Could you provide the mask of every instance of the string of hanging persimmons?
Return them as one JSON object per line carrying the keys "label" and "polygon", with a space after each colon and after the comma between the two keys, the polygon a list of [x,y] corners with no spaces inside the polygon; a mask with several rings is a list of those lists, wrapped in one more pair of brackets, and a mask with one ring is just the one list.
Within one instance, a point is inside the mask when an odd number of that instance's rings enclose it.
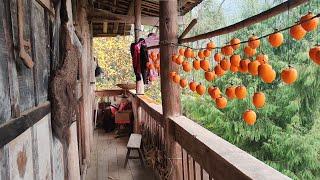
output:
{"label": "string of hanging persimmons", "polygon": [[[215,78],[223,76],[227,71],[245,73],[250,73],[251,75],[260,77],[264,83],[272,83],[276,77],[276,72],[268,62],[268,56],[264,54],[255,55],[260,44],[260,39],[268,36],[268,41],[272,47],[276,48],[282,45],[284,40],[283,35],[281,32],[288,29],[291,36],[297,41],[302,40],[307,33],[317,29],[319,18],[319,14],[315,16],[313,13],[309,12],[309,13],[301,17],[300,21],[294,25],[260,38],[254,35],[253,35],[246,41],[241,42],[237,37],[230,40],[229,44],[221,47],[221,51],[214,54],[214,59],[217,63],[213,70],[210,70],[210,61],[206,58],[210,57],[212,50],[217,49],[216,45],[212,41],[207,44],[206,48],[202,48],[198,51],[197,58],[191,47],[186,46],[186,49],[180,48],[177,54],[172,55],[172,61],[179,65],[182,65],[182,69],[186,72],[190,72],[192,69],[197,70],[203,69],[205,79],[210,82],[214,81]],[[227,98],[231,100],[236,98],[241,100],[247,97],[247,90],[245,86],[241,85],[236,87],[232,86],[227,87],[225,91],[226,99],[222,94],[219,88],[215,86],[209,87],[207,91],[208,93],[215,102],[217,108],[222,109],[226,107],[228,102]],[[186,88],[189,84],[189,89],[194,92],[197,92],[200,96],[204,95],[206,91],[206,87],[200,83],[199,84],[193,80],[188,84],[187,79],[183,78],[176,72],[170,72],[169,75],[174,83],[180,84],[181,88]],[[298,77],[298,71],[293,67],[290,66],[282,70],[281,74],[281,78],[284,83],[289,85],[295,82]],[[253,105],[257,108],[262,108],[265,104],[266,98],[264,92],[255,92],[252,98]],[[251,126],[255,124],[257,118],[256,114],[252,109],[248,109],[243,113],[242,117],[247,124]],[[320,46],[319,44],[309,50],[310,59],[320,66]],[[147,65],[149,69],[155,69],[160,70],[159,60],[161,55],[151,51],[151,57],[153,63],[150,61]],[[251,58],[256,55],[255,60],[251,61],[248,59],[241,59],[241,55],[233,53],[244,43],[247,43],[244,49],[244,53],[247,57]],[[188,61],[189,58],[194,59],[192,65]]]}

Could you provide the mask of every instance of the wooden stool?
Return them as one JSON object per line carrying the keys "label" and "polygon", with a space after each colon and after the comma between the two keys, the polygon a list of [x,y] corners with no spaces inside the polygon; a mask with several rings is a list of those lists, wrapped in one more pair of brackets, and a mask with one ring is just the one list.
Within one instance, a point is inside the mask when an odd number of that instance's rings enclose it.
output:
{"label": "wooden stool", "polygon": [[[141,165],[144,166],[143,154],[142,153],[141,148],[140,150],[142,136],[140,135],[142,134],[131,134],[127,145],[127,152],[125,161],[124,168],[126,168],[128,160],[129,159],[140,159]],[[130,151],[132,150],[137,150],[139,154],[138,158],[137,156],[130,156]]]}

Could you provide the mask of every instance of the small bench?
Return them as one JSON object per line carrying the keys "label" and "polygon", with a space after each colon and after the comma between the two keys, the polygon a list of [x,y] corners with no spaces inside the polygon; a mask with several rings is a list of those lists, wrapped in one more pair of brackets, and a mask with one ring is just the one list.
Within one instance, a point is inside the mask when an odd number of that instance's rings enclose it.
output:
{"label": "small bench", "polygon": [[[128,160],[129,159],[140,159],[141,165],[144,166],[143,154],[142,153],[141,148],[140,150],[142,136],[140,135],[142,134],[133,134],[135,133],[131,134],[127,145],[127,152],[124,167],[126,168]],[[136,156],[130,156],[131,149],[132,150],[137,150],[139,155],[138,157]]]}

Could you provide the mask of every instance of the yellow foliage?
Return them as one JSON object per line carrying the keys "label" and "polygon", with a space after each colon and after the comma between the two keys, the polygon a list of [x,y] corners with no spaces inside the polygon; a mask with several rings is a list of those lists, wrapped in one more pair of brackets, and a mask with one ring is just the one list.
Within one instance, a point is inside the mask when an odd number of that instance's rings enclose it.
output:
{"label": "yellow foliage", "polygon": [[97,78],[97,89],[103,89],[114,88],[116,84],[120,83],[124,83],[128,82],[133,83],[135,82],[135,77],[133,71],[132,64],[132,60],[130,52],[130,46],[134,39],[132,36],[123,36],[119,37],[97,38],[93,38],[93,51],[94,55],[98,60],[99,66],[103,69],[105,76]]}

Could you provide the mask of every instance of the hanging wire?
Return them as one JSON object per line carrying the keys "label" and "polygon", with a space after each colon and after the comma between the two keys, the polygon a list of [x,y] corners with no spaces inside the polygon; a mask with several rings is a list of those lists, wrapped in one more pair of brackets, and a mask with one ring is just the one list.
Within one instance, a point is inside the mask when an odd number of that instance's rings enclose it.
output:
{"label": "hanging wire", "polygon": [[[317,39],[316,38],[317,46],[319,45],[319,33],[320,29],[318,26],[317,31],[317,35],[316,37]],[[317,9],[319,9],[320,8],[319,3],[320,5],[319,0],[317,2]]]}
{"label": "hanging wire", "polygon": [[[287,60],[290,66],[290,64],[291,64],[289,56],[290,46],[291,44],[291,40],[288,40],[288,45],[287,56]],[[289,26],[290,13],[289,2],[287,8],[288,8],[287,15],[287,26]]]}
{"label": "hanging wire", "polygon": [[[292,25],[278,30],[271,33],[269,33],[257,38],[259,40],[267,37],[271,35],[276,33],[281,32],[288,30],[293,27],[309,21],[315,18],[316,18],[320,17],[320,13],[318,14],[317,14],[313,17],[309,19],[304,21],[298,22]],[[195,50],[203,50],[207,48],[205,47],[196,48],[181,44],[169,42],[163,41],[158,42],[161,44],[165,44],[175,46],[177,46],[189,48]],[[235,44],[233,45],[243,44],[248,42],[248,40],[244,41],[239,42],[241,43]],[[218,46],[215,48],[220,49],[224,46]]]}

